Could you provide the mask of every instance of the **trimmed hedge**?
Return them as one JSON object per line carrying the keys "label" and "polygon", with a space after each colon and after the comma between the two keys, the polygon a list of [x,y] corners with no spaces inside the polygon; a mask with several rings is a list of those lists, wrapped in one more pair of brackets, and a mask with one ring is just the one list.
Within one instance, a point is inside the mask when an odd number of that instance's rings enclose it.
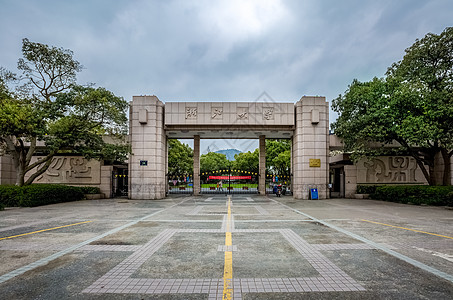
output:
{"label": "trimmed hedge", "polygon": [[376,186],[375,192],[370,195],[372,199],[403,203],[410,203],[418,205],[422,204],[431,205],[444,205],[453,206],[453,186],[435,186],[418,185],[414,186]]}
{"label": "trimmed hedge", "polygon": [[376,190],[376,186],[374,185],[358,185],[356,191],[357,194],[374,194]]}
{"label": "trimmed hedge", "polygon": [[0,203],[6,207],[20,206],[19,205],[19,201],[22,194],[22,188],[17,186],[11,185],[0,185]]}
{"label": "trimmed hedge", "polygon": [[30,207],[65,202],[76,201],[84,199],[84,194],[80,187],[75,187],[62,185],[46,184],[36,184],[22,187],[14,186],[0,186],[0,203],[7,207],[15,206]]}
{"label": "trimmed hedge", "polygon": [[86,186],[82,186],[84,187],[79,187],[81,190],[83,194],[100,194],[100,189],[98,187]]}

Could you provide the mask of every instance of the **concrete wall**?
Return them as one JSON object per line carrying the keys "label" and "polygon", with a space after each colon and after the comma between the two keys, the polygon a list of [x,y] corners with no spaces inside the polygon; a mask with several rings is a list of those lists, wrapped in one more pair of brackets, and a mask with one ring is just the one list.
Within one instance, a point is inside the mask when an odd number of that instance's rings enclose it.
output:
{"label": "concrete wall", "polygon": [[0,156],[0,185],[4,185],[15,184],[16,180],[16,172],[14,166],[12,157],[8,155],[2,155],[4,156]]}
{"label": "concrete wall", "polygon": [[296,120],[292,151],[293,160],[292,171],[293,175],[292,190],[295,199],[309,199],[309,190],[317,187],[320,200],[328,198],[328,182],[329,162],[328,158],[329,150],[329,137],[328,130],[329,126],[328,103],[324,97],[304,97],[295,105],[295,112]]}
{"label": "concrete wall", "polygon": [[[164,127],[164,104],[155,96],[134,96],[130,108],[130,129],[132,153],[129,160],[129,197],[132,199],[161,199],[165,197],[166,191],[166,162],[167,150],[166,137]],[[141,161],[147,164],[140,165]]]}
{"label": "concrete wall", "polygon": [[422,172],[412,157],[408,156],[381,156],[371,159],[362,159],[353,165],[344,165],[344,190],[346,198],[353,198],[356,193],[357,185],[378,185],[419,184],[428,184]]}

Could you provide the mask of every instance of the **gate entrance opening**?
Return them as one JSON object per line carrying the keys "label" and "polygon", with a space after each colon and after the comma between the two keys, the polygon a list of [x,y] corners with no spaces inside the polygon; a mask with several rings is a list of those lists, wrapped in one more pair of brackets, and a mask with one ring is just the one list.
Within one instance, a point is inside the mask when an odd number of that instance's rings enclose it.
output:
{"label": "gate entrance opening", "polygon": [[219,170],[210,172],[206,172],[201,174],[201,194],[219,194],[223,193],[232,194],[258,194],[258,173],[248,171],[240,170]]}

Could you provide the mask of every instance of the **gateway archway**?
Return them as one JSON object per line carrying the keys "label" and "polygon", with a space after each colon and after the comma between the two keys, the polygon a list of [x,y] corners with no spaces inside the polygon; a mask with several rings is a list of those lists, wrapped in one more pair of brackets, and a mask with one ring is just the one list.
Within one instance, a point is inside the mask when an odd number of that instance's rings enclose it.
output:
{"label": "gateway archway", "polygon": [[328,164],[329,143],[328,126],[328,104],[323,97],[302,97],[297,103],[234,102],[162,102],[155,96],[134,96],[130,107],[130,131],[132,151],[129,162],[129,198],[134,199],[164,199],[167,189],[167,142],[169,138],[194,139],[194,158],[193,195],[201,194],[200,151],[200,139],[259,139],[259,153],[258,192],[264,196],[266,191],[265,152],[265,139],[292,139],[291,183],[294,199],[309,199],[310,189],[316,188],[321,199],[328,197],[327,188],[329,175]]}

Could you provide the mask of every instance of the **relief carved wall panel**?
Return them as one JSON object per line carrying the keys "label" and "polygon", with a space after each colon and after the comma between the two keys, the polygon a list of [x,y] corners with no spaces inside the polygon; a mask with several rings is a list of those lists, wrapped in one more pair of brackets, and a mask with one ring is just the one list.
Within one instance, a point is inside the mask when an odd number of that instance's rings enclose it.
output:
{"label": "relief carved wall panel", "polygon": [[[57,156],[59,157],[54,157],[51,164],[45,173],[38,177],[35,181],[37,183],[50,183],[73,184],[77,185],[80,184],[100,184],[100,169],[101,163],[96,160],[88,160],[83,157],[65,156]],[[33,159],[39,159],[38,157]]]}
{"label": "relief carved wall panel", "polygon": [[407,156],[388,156],[386,157],[379,157],[368,160],[365,159],[358,162],[357,167],[358,174],[357,175],[357,183],[424,183],[425,179],[414,158]]}

